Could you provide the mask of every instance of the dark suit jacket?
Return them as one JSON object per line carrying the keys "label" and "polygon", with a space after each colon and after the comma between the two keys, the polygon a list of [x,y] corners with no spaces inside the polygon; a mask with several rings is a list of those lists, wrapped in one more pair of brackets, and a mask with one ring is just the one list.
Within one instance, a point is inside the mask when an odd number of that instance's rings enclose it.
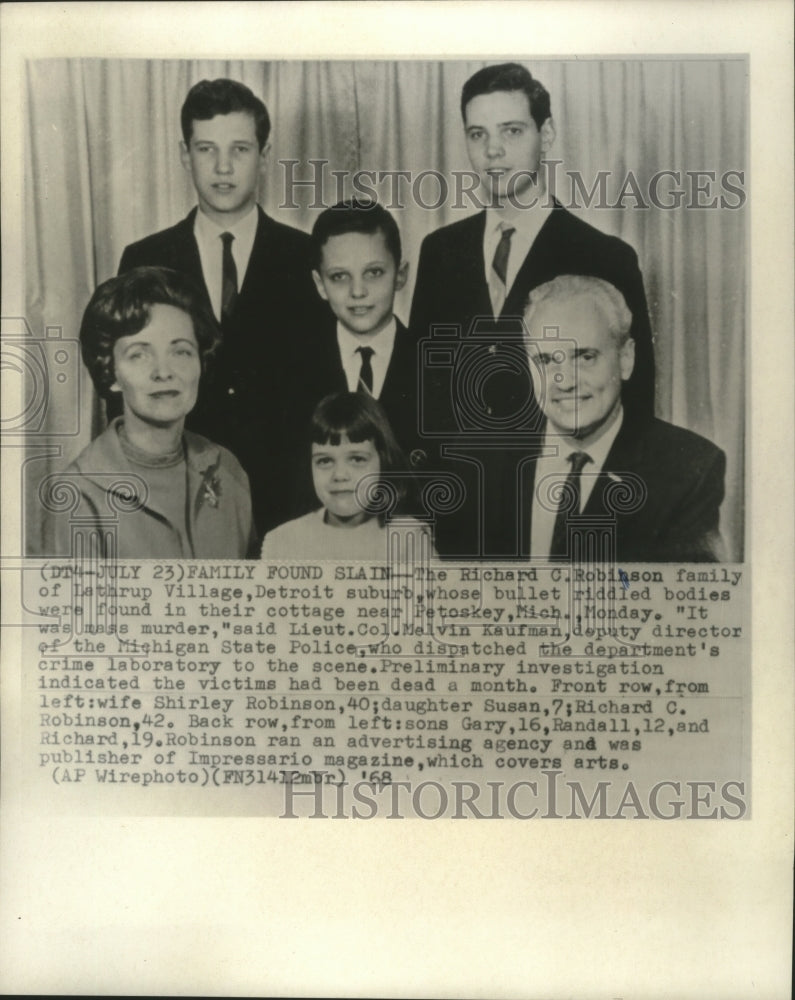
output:
{"label": "dark suit jacket", "polygon": [[[404,325],[398,320],[393,349],[383,386],[378,401],[384,409],[396,438],[413,468],[422,464],[421,441],[417,433],[417,372],[418,366],[417,347]],[[291,381],[289,393],[293,403],[295,416],[289,421],[303,429],[307,428],[314,408],[323,397],[331,393],[348,391],[347,379],[341,361],[336,332],[337,322],[330,310],[316,337],[311,354],[294,357],[291,367]],[[302,498],[300,505],[308,510],[316,506],[317,502],[312,489],[308,457],[305,470],[300,467],[294,469],[293,479]],[[307,453],[303,444],[299,449],[301,454]]]}
{"label": "dark suit jacket", "polygon": [[[651,330],[642,278],[634,250],[620,239],[604,234],[556,204],[538,234],[508,293],[498,323],[494,322],[484,269],[483,242],[486,213],[482,212],[428,234],[422,244],[410,320],[411,333],[418,339],[429,338],[433,325],[459,328],[464,339],[473,335],[472,324],[481,319],[479,329],[502,345],[514,340],[521,348],[520,321],[531,290],[563,273],[600,277],[612,283],[622,292],[633,315],[631,333],[636,345],[635,368],[622,393],[625,410],[632,416],[651,417],[654,413],[654,361]],[[448,410],[456,406],[456,392],[461,386],[451,386],[449,380],[433,382],[433,394],[443,393]],[[522,377],[510,396],[517,406],[502,412],[515,414],[532,388],[527,377]],[[494,392],[483,386],[495,409],[505,402],[505,387],[495,375]],[[449,429],[461,428],[460,418]]]}
{"label": "dark suit jacket", "polygon": [[[494,319],[484,270],[483,241],[486,213],[482,212],[428,234],[422,244],[409,326],[421,352],[421,422],[432,464],[458,475],[463,483],[464,503],[437,520],[437,549],[444,555],[479,555],[500,550],[503,524],[488,513],[498,509],[506,485],[498,479],[499,451],[515,445],[517,436],[540,432],[544,419],[535,401],[522,336],[522,315],[531,290],[561,274],[593,275],[609,281],[622,292],[633,315],[631,333],[637,346],[634,372],[624,387],[623,398],[627,419],[650,419],[654,410],[654,362],[651,331],[642,278],[634,250],[620,239],[602,233],[556,204],[538,234],[509,291],[499,319]],[[452,463],[444,456],[451,449],[468,453],[470,458]]]}
{"label": "dark suit jacket", "polygon": [[[186,423],[190,428],[229,448],[238,458],[250,477],[256,524],[261,534],[292,515],[282,476],[292,446],[284,426],[290,402],[286,397],[284,373],[296,341],[309,343],[324,312],[311,278],[309,236],[274,220],[258,207],[258,224],[252,252],[231,319],[223,330],[223,345],[203,378],[198,404]],[[196,208],[180,223],[128,246],[122,256],[119,273],[144,265],[169,267],[192,276],[210,301],[202,272],[198,246],[193,233]]]}
{"label": "dark suit jacket", "polygon": [[[618,564],[630,562],[691,562],[714,561],[720,558],[719,508],[724,496],[725,455],[718,447],[699,435],[660,420],[632,423],[626,416],[581,515],[571,520],[583,531],[596,529],[598,534],[610,523],[614,524],[614,548],[603,549],[605,561],[613,554]],[[531,457],[530,461],[507,463],[503,475],[504,483],[513,478],[516,503],[506,500],[502,508],[506,530],[502,545],[502,556],[530,554],[531,520],[535,484],[536,461]]]}
{"label": "dark suit jacket", "polygon": [[[408,456],[417,443],[416,416],[417,374],[417,348],[404,325],[398,320],[393,349],[383,386],[378,401],[384,409],[399,443]],[[336,332],[336,319],[330,315],[316,338],[312,356],[303,359],[300,379],[304,410],[308,420],[317,402],[330,393],[348,391],[347,379],[341,362]]]}

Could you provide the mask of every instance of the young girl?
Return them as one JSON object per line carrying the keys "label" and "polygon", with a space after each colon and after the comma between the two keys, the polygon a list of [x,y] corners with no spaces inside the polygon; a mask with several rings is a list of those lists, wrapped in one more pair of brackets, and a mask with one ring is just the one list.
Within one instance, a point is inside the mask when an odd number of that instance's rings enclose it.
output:
{"label": "young girl", "polygon": [[395,504],[387,501],[391,497],[399,503],[404,497],[406,479],[399,475],[405,468],[405,462],[383,410],[373,398],[361,393],[342,392],[327,396],[315,407],[310,426],[312,478],[320,509],[281,525],[264,537],[262,559],[346,559],[384,561],[388,558],[388,534],[398,532],[401,537],[401,553],[411,551],[408,537],[412,536],[414,557],[418,559],[424,550],[434,556],[429,528],[418,521],[402,515],[394,521],[389,519]]}

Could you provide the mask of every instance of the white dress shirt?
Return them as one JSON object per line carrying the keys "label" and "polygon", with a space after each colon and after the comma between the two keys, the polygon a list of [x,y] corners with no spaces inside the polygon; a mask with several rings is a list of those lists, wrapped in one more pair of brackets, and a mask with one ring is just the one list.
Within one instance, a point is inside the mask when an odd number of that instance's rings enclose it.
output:
{"label": "white dress shirt", "polygon": [[[538,497],[539,487],[545,477],[550,476],[564,483],[572,467],[568,457],[575,452],[585,451],[591,459],[584,467],[580,477],[580,514],[584,510],[605,461],[623,422],[623,410],[620,410],[608,430],[594,442],[586,446],[570,438],[565,438],[551,429],[548,424],[541,457],[537,460],[532,503],[531,522],[531,556],[535,558],[549,557],[557,512],[541,504]],[[547,495],[551,480],[543,486],[543,494]]]}
{"label": "white dress shirt", "polygon": [[[486,214],[483,249],[486,280],[488,284],[495,318],[499,316],[508,293],[516,278],[517,274],[540,230],[552,209],[550,199],[544,199],[543,203],[517,213],[514,217],[507,217],[493,210],[487,209]],[[502,235],[501,223],[515,228],[510,244],[510,251],[506,272],[506,282],[504,286],[492,268],[494,256]]]}
{"label": "white dress shirt", "polygon": [[352,333],[340,323],[337,324],[337,340],[341,361],[345,373],[349,391],[353,392],[357,391],[363,356],[357,350],[361,347],[369,347],[373,349],[371,364],[373,375],[373,383],[372,394],[377,400],[381,395],[392,353],[397,330],[397,321],[394,316],[384,329],[373,335],[360,336]]}
{"label": "white dress shirt", "polygon": [[242,287],[248,266],[258,225],[258,212],[255,204],[249,213],[233,226],[221,228],[199,209],[196,215],[194,226],[194,234],[198,245],[203,275],[215,316],[220,321],[221,315],[223,243],[220,236],[226,232],[232,233],[235,237],[232,243],[232,255],[236,265],[239,293]]}

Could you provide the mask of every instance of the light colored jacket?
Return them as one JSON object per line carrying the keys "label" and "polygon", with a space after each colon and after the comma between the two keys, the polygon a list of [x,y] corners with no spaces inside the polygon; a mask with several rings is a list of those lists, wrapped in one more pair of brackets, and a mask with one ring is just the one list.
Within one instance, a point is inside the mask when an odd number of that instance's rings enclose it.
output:
{"label": "light colored jacket", "polygon": [[[187,525],[192,554],[183,552],[179,531],[163,512],[155,508],[147,494],[145,471],[132,465],[122,449],[117,428],[122,418],[116,418],[50,485],[51,508],[57,507],[56,537],[59,555],[78,556],[79,536],[85,546],[95,545],[97,556],[130,559],[218,558],[222,559],[245,558],[256,550],[248,477],[231,452],[199,435],[185,431],[188,500]],[[90,556],[89,548],[84,547],[82,555]]]}
{"label": "light colored jacket", "polygon": [[[375,516],[355,527],[340,527],[325,523],[326,509],[322,508],[278,526],[264,537],[261,554],[263,560],[359,560],[377,563],[396,558],[419,562],[423,558],[435,558],[437,554],[433,546],[431,533],[428,526],[409,516],[394,517],[384,527]],[[399,547],[393,550],[391,540],[399,538]]]}

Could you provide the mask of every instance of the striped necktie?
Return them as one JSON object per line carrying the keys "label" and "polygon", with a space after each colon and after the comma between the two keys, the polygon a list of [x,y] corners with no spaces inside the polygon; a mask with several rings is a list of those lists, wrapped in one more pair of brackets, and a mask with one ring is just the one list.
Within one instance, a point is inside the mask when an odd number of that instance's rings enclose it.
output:
{"label": "striped necktie", "polygon": [[511,239],[516,229],[512,226],[506,223],[500,223],[501,235],[499,242],[496,248],[492,264],[492,267],[504,286],[507,286],[507,269],[511,246]]}
{"label": "striped necktie", "polygon": [[231,232],[223,232],[220,237],[223,243],[222,272],[221,319],[222,324],[229,320],[234,310],[238,292],[237,270],[232,252],[232,243],[235,238]]}

